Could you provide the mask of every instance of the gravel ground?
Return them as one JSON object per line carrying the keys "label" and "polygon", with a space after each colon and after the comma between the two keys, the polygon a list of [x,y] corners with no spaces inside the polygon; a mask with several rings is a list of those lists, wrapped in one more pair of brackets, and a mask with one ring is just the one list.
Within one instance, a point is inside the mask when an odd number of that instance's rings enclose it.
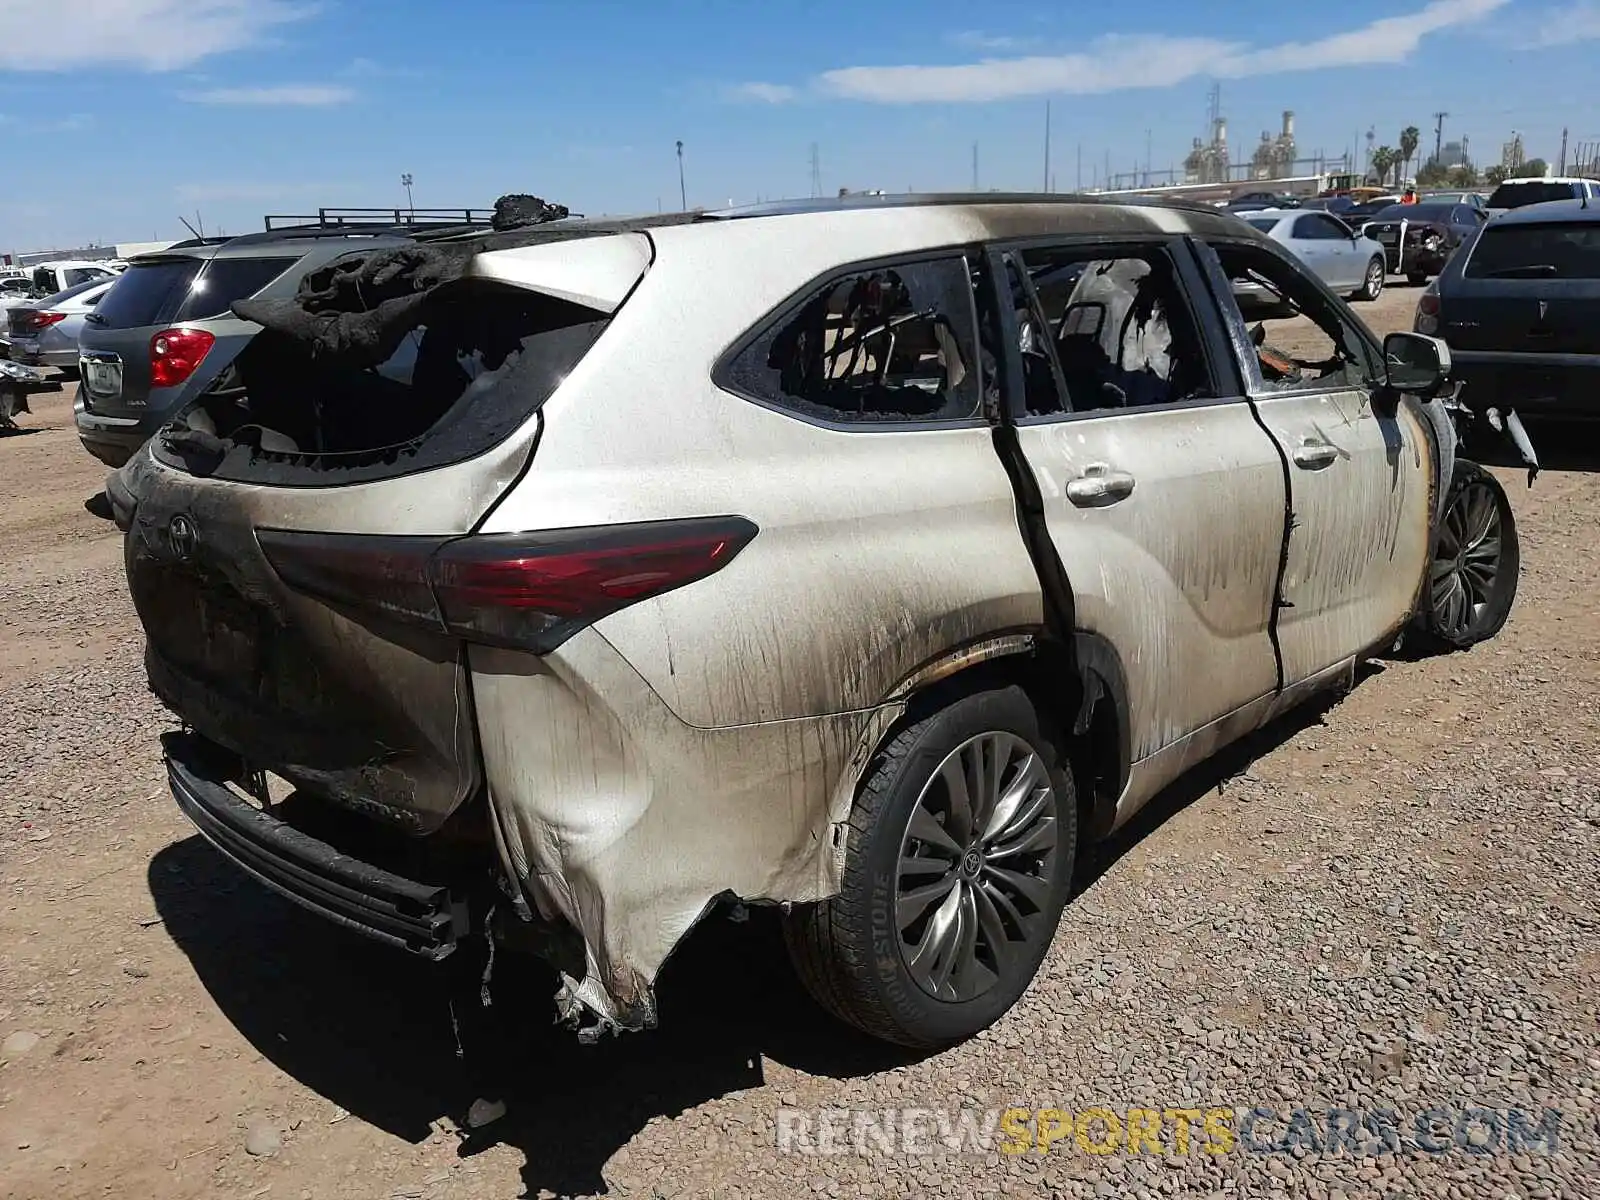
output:
{"label": "gravel ground", "polygon": [[[8,904],[0,913],[0,1197],[319,1197],[640,1196],[1211,1196],[1588,1198],[1600,1195],[1600,868],[1595,766],[1600,751],[1599,486],[1585,469],[1550,471],[1529,491],[1520,472],[1500,470],[1517,511],[1525,563],[1518,605],[1502,637],[1464,655],[1374,664],[1350,696],[1283,722],[1176,784],[1089,863],[1040,979],[1011,1016],[972,1042],[934,1057],[903,1057],[831,1026],[799,992],[764,917],[706,925],[674,959],[661,982],[662,1029],[583,1048],[549,1025],[548,984],[533,967],[500,965],[492,1011],[509,1028],[491,1063],[461,1062],[439,974],[322,926],[243,879],[196,839],[165,796],[155,738],[167,721],[143,688],[136,623],[123,593],[115,533],[80,507],[104,474],[75,446],[65,398],[39,404],[31,436],[0,439],[0,880]],[[1164,1119],[1158,1151],[1087,1153],[1067,1120],[1087,1110],[1199,1110],[1187,1149]],[[982,1129],[1007,1108],[1061,1131],[1050,1152],[1002,1153],[1003,1135],[942,1148],[938,1119]],[[1377,328],[1406,325],[1415,292],[1401,287],[1362,311]],[[470,1134],[454,1125],[477,1097],[505,1102],[507,1115]],[[1377,1123],[1348,1142],[1327,1138],[1329,1109]],[[1529,1146],[1507,1146],[1510,1110],[1534,1130]],[[1579,433],[1544,437],[1583,468]],[[1385,1149],[1379,1112],[1392,1112],[1400,1150]],[[1203,1132],[1207,1109],[1240,1143]],[[1107,1125],[1096,1118],[1082,1132],[1104,1144]]]}

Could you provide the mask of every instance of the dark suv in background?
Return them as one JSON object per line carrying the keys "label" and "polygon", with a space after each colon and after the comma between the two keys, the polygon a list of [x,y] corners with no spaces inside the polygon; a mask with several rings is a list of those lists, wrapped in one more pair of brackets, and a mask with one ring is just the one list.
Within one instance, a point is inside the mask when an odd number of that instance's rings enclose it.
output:
{"label": "dark suv in background", "polygon": [[195,239],[133,260],[84,325],[79,341],[81,381],[75,413],[79,437],[90,452],[112,467],[121,466],[180,409],[197,396],[238,386],[232,364],[260,328],[231,314],[230,306],[241,299],[292,296],[304,276],[352,250],[384,249],[412,244],[405,233],[352,230],[343,228],[293,228],[226,238]]}

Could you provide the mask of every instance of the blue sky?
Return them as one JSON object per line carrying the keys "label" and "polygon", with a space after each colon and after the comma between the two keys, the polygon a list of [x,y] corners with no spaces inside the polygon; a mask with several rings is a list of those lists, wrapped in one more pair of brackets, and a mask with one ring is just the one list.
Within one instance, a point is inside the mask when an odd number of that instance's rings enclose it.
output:
{"label": "blue sky", "polygon": [[0,150],[10,162],[0,194],[0,250],[182,236],[178,213],[232,233],[259,229],[262,214],[334,205],[403,204],[400,173],[413,173],[417,206],[487,205],[505,191],[531,191],[588,213],[652,211],[677,204],[675,141],[682,139],[690,205],[810,194],[810,145],[817,143],[824,187],[936,190],[970,187],[975,141],[982,187],[1042,187],[1045,101],[1051,101],[1055,185],[1066,189],[1093,184],[1110,152],[1114,171],[1130,171],[1149,154],[1157,169],[1178,163],[1204,125],[1208,87],[1219,80],[1232,141],[1246,152],[1287,107],[1296,111],[1301,152],[1341,153],[1372,127],[1391,145],[1406,123],[1420,126],[1430,147],[1434,112],[1447,109],[1446,139],[1469,133],[1475,159],[1497,159],[1501,142],[1520,129],[1531,153],[1555,159],[1563,125],[1574,140],[1600,141],[1600,100],[1593,57],[1600,48],[1600,0],[1350,0],[1333,6],[1148,0],[1140,5],[931,0],[793,4],[488,0],[76,0],[0,0]]}

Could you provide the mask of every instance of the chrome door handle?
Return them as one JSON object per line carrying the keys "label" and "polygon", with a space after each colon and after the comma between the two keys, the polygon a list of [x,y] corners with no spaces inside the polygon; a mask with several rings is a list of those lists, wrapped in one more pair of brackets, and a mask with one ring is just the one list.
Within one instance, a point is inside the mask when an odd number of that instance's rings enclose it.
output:
{"label": "chrome door handle", "polygon": [[1115,503],[1127,497],[1134,490],[1135,478],[1127,472],[1114,470],[1106,464],[1097,463],[1086,466],[1082,475],[1069,481],[1065,489],[1069,500],[1078,507],[1100,507]]}
{"label": "chrome door handle", "polygon": [[1336,445],[1320,439],[1306,438],[1299,447],[1294,450],[1292,457],[1297,466],[1306,469],[1319,469],[1327,466],[1341,456],[1341,451]]}

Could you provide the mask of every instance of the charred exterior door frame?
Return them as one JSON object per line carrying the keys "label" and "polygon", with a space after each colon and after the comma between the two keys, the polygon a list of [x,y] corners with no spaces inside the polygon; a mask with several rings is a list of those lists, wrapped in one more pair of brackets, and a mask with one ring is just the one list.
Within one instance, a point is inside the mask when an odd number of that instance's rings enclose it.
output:
{"label": "charred exterior door frame", "polygon": [[[1115,814],[1119,821],[1186,766],[1254,723],[1278,689],[1278,663],[1268,632],[1279,567],[1286,496],[1280,456],[1232,380],[1232,367],[1214,360],[1204,328],[1216,318],[1180,237],[1157,235],[1144,239],[1054,238],[996,247],[990,254],[988,276],[1001,326],[1009,424],[1025,468],[1018,501],[1025,520],[1042,522],[1059,580],[1072,592],[1066,605],[1076,633],[1094,635],[1116,650],[1125,675],[1129,779]],[[1172,260],[1176,286],[1191,309],[1212,381],[1212,396],[1173,404],[1037,416],[1022,412],[1020,336],[1004,264],[1012,250],[1047,247],[1102,259],[1156,251]],[[1101,498],[1080,485],[1097,477],[1109,481]]]}
{"label": "charred exterior door frame", "polygon": [[1366,651],[1402,625],[1414,601],[1416,578],[1426,560],[1430,533],[1432,455],[1415,415],[1403,404],[1398,413],[1379,413],[1373,405],[1370,374],[1379,369],[1381,352],[1328,288],[1273,247],[1242,239],[1236,245],[1279,259],[1309,289],[1318,293],[1345,327],[1344,335],[1362,346],[1370,379],[1355,385],[1345,382],[1294,390],[1273,390],[1263,383],[1245,319],[1233,297],[1232,286],[1212,246],[1226,239],[1196,239],[1192,244],[1229,333],[1228,339],[1251,403],[1282,451],[1289,482],[1290,516],[1274,631],[1283,663],[1283,687],[1293,688]]}

